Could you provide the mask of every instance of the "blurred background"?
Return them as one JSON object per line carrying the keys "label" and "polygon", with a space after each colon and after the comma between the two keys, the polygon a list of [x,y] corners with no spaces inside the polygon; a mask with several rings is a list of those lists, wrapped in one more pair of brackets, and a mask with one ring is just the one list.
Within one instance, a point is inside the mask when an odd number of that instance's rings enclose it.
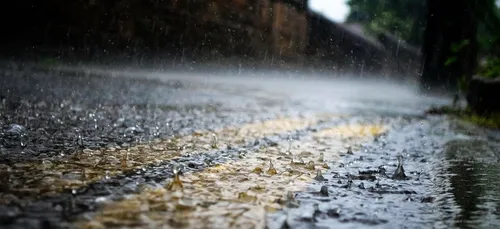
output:
{"label": "blurred background", "polygon": [[172,68],[183,67],[194,67],[202,63],[211,66],[223,63],[233,66],[248,66],[254,68],[307,69],[337,73],[352,73],[356,75],[376,75],[380,77],[421,77],[426,82],[424,87],[437,86],[455,90],[461,81],[465,82],[478,72],[487,77],[498,75],[498,36],[500,24],[498,2],[494,0],[474,1],[442,1],[438,3],[431,1],[407,0],[216,0],[112,0],[108,1],[88,0],[69,1],[57,0],[19,0],[4,8],[1,43],[3,58],[12,60],[55,61],[86,63],[115,64],[120,62],[133,63],[138,66],[154,63]]}

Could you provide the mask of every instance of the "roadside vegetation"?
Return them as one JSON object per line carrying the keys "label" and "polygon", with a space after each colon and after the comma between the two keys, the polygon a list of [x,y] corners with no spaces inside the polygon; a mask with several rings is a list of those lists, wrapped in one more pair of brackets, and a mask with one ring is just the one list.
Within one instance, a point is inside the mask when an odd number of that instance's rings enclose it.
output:
{"label": "roadside vegetation", "polygon": [[[422,62],[423,66],[421,81],[422,88],[445,88],[456,93],[455,104],[460,96],[467,98],[468,106],[462,107],[453,105],[444,107],[432,108],[428,110],[427,114],[448,114],[484,126],[492,128],[500,128],[500,111],[494,98],[498,96],[495,87],[500,84],[491,80],[500,78],[500,9],[494,0],[481,1],[481,4],[475,1],[462,0],[456,1],[446,0],[442,1],[394,0],[377,0],[373,1],[349,0],[348,3],[352,10],[346,22],[362,23],[367,31],[376,32],[387,31],[412,44],[420,47],[424,58]],[[471,81],[480,81],[480,86],[471,87]]]}

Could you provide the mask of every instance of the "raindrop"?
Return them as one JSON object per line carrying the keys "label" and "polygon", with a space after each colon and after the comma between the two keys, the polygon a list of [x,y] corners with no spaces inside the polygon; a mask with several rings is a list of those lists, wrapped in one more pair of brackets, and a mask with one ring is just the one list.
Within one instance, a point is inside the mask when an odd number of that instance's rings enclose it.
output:
{"label": "raindrop", "polygon": [[292,144],[292,138],[289,136],[287,140],[288,142],[288,148],[286,152],[287,152],[287,154],[291,155],[292,153],[291,154]]}
{"label": "raindrop", "polygon": [[352,156],[353,153],[352,148],[350,145],[347,150],[347,154],[351,154]]}
{"label": "raindrop", "polygon": [[270,159],[270,166],[268,170],[267,169],[266,174],[272,176],[277,174],[277,171],[274,167],[272,162]]}
{"label": "raindrop", "polygon": [[325,196],[329,196],[328,189],[328,187],[326,186],[321,186],[320,191],[320,193],[321,195],[327,197]]}
{"label": "raindrop", "polygon": [[121,167],[123,168],[127,168],[128,166],[128,152],[125,152],[125,153],[122,158],[121,161]]}
{"label": "raindrop", "polygon": [[315,170],[315,165],[313,161],[309,161],[306,167],[307,169],[311,170]]}
{"label": "raindrop", "polygon": [[407,178],[407,177],[404,172],[403,163],[403,156],[400,154],[399,153],[397,157],[398,161],[398,165],[396,169],[396,170],[392,176],[392,179],[397,180],[403,180]]}
{"label": "raindrop", "polygon": [[218,147],[218,139],[216,134],[214,133],[212,133],[212,139],[211,146],[213,149],[217,149]]}
{"label": "raindrop", "polygon": [[352,177],[349,173],[348,175],[348,179],[347,184],[345,187],[347,188],[351,188],[353,183]]}
{"label": "raindrop", "polygon": [[25,134],[21,134],[20,139],[20,146],[24,148],[27,146],[28,140],[26,135]]}
{"label": "raindrop", "polygon": [[314,179],[317,181],[323,181],[327,180],[322,176],[322,174],[321,170],[317,170],[316,177]]}
{"label": "raindrop", "polygon": [[252,172],[257,174],[261,174],[263,172],[262,168],[258,167],[256,167]]}
{"label": "raindrop", "polygon": [[80,147],[84,147],[83,136],[80,134],[77,135],[78,144]]}
{"label": "raindrop", "polygon": [[319,157],[318,162],[324,162],[324,153],[321,152]]}
{"label": "raindrop", "polygon": [[180,179],[179,174],[179,168],[176,166],[174,166],[172,170],[172,171],[174,175],[173,181],[169,182],[167,185],[166,189],[169,190],[174,191],[181,190],[183,189],[183,185]]}

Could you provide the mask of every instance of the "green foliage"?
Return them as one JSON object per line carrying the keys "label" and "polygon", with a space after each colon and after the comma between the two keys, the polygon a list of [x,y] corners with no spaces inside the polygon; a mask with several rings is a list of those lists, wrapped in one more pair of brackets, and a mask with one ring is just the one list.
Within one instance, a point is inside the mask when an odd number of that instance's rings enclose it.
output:
{"label": "green foliage", "polygon": [[489,78],[493,78],[500,77],[500,58],[498,57],[489,57],[491,58],[487,58],[485,64],[480,67],[478,71],[479,75]]}
{"label": "green foliage", "polygon": [[471,123],[481,126],[494,129],[500,129],[500,113],[494,113],[487,116],[480,116],[471,111],[471,109],[469,108],[462,109],[449,106],[444,106],[442,107],[433,107],[426,111],[427,114],[434,115],[449,115]]}
{"label": "green foliage", "polygon": [[458,61],[458,56],[459,52],[467,46],[471,42],[468,40],[464,40],[459,43],[453,44],[452,43],[450,50],[451,48],[451,53],[453,53],[453,55],[448,58],[445,62],[445,66],[448,66]]}
{"label": "green foliage", "polygon": [[424,24],[420,19],[424,18],[425,6],[424,1],[420,0],[348,0],[347,3],[352,8],[346,22],[355,22],[364,24],[370,32],[374,32],[387,31],[396,35],[405,40],[415,44],[419,44],[421,40]]}

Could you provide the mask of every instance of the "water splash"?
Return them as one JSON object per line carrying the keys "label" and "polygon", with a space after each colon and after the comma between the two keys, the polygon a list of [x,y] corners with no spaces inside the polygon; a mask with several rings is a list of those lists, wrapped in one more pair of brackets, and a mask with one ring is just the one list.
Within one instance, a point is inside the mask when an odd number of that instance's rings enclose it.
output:
{"label": "water splash", "polygon": [[126,153],[122,156],[121,163],[121,167],[123,168],[127,168],[128,166],[128,152],[124,152]]}
{"label": "water splash", "polygon": [[259,175],[263,173],[263,171],[261,167],[257,167],[251,172],[254,173],[259,174]]}
{"label": "water splash", "polygon": [[403,180],[407,179],[407,177],[404,172],[403,163],[403,155],[399,154],[398,153],[397,160],[398,158],[398,163],[396,171],[394,173],[391,178],[395,180]]}
{"label": "water splash", "polygon": [[270,166],[266,173],[268,175],[272,176],[277,174],[277,170],[275,169],[271,160],[270,161]]}
{"label": "water splash", "polygon": [[324,162],[324,153],[321,152],[319,157],[318,162]]}
{"label": "water splash", "polygon": [[306,166],[307,169],[311,170],[315,170],[315,163],[313,161],[309,161],[307,165]]}
{"label": "water splash", "polygon": [[180,181],[179,172],[179,168],[180,167],[174,166],[172,170],[174,177],[172,181],[167,184],[166,189],[172,191],[176,191],[181,190],[183,189],[183,185],[181,179]]}
{"label": "water splash", "polygon": [[218,148],[218,139],[216,134],[214,133],[212,133],[212,137],[211,148],[216,149]]}
{"label": "water splash", "polygon": [[314,180],[319,181],[326,181],[326,180],[322,175],[322,174],[321,170],[317,170],[316,176],[315,176]]}
{"label": "water splash", "polygon": [[347,154],[348,154],[352,155],[353,153],[352,148],[350,145],[347,150]]}
{"label": "water splash", "polygon": [[7,134],[16,135],[21,135],[25,134],[26,130],[27,129],[23,126],[18,124],[11,124],[6,131]]}
{"label": "water splash", "polygon": [[321,193],[319,194],[326,197],[330,195],[329,194],[328,187],[326,186],[321,186],[320,191],[319,193]]}

